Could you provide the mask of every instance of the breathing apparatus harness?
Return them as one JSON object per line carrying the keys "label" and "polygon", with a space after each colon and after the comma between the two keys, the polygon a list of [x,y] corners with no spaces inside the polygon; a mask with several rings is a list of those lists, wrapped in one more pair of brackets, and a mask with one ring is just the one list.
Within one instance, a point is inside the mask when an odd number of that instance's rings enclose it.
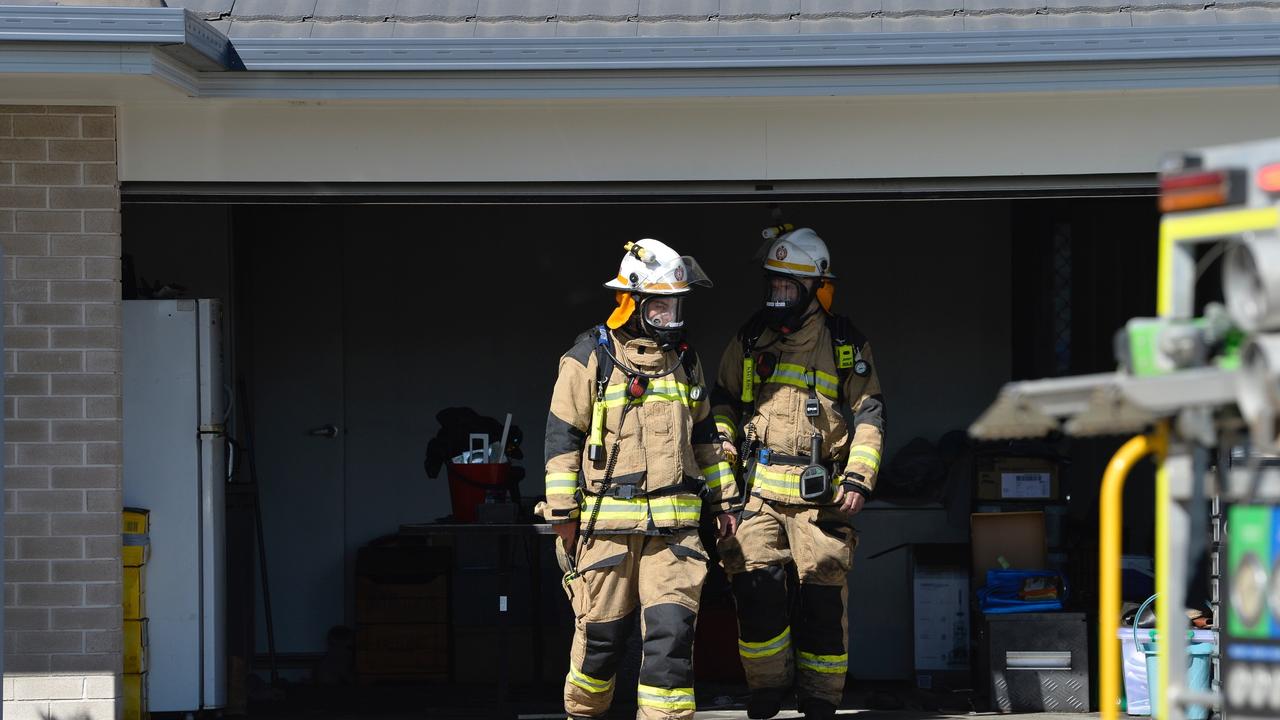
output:
{"label": "breathing apparatus harness", "polygon": [[[806,373],[808,396],[805,405],[805,414],[813,429],[810,440],[809,457],[780,454],[762,446],[753,423],[749,419],[755,415],[757,375],[763,382],[773,375],[779,357],[774,353],[765,351],[755,354],[757,344],[768,324],[763,310],[758,312],[739,330],[739,339],[742,345],[741,417],[747,420],[739,453],[740,472],[744,485],[741,502],[744,507],[751,494],[750,482],[755,465],[779,463],[805,466],[800,475],[800,498],[811,501],[822,501],[831,495],[831,467],[821,459],[822,435],[814,424],[821,411],[816,386],[815,368]],[[837,401],[843,405],[846,383],[851,374],[866,378],[871,372],[870,364],[861,356],[865,339],[845,317],[827,313],[825,320],[830,337],[838,378]]]}
{"label": "breathing apparatus harness", "polygon": [[693,383],[697,369],[697,356],[686,342],[680,342],[675,347],[677,358],[675,363],[658,373],[647,373],[623,363],[613,352],[613,344],[609,329],[603,324],[595,328],[596,337],[595,352],[597,361],[595,400],[593,404],[590,434],[587,446],[587,459],[594,463],[605,459],[603,439],[606,413],[606,394],[608,381],[617,366],[627,378],[624,400],[614,441],[608,453],[600,491],[595,493],[588,491],[584,476],[582,492],[586,496],[595,496],[595,502],[581,537],[584,544],[591,540],[604,497],[611,495],[623,499],[631,499],[641,496],[651,497],[698,490],[683,484],[637,494],[634,485],[623,485],[624,492],[613,492],[613,476],[616,469],[623,428],[629,410],[639,403],[648,390],[650,382],[672,374],[681,367],[690,381],[689,399],[694,402],[702,400],[706,393],[702,385]]}

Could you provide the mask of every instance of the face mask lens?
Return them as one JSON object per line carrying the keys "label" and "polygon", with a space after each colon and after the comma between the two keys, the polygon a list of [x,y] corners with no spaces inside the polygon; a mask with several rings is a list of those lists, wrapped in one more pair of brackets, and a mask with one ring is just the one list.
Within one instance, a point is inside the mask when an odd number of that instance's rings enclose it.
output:
{"label": "face mask lens", "polygon": [[765,278],[765,305],[769,308],[785,309],[793,307],[800,303],[806,295],[808,289],[798,280],[784,275],[768,274]]}
{"label": "face mask lens", "polygon": [[661,329],[669,329],[683,327],[682,309],[683,301],[681,297],[660,296],[646,299],[643,305],[643,311],[645,320],[650,326]]}

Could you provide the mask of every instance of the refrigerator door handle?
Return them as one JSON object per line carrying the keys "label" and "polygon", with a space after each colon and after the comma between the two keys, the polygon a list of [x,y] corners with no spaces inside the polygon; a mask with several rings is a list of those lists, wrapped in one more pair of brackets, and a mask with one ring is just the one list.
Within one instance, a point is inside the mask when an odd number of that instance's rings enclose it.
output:
{"label": "refrigerator door handle", "polygon": [[307,435],[314,437],[329,439],[335,439],[339,434],[339,428],[335,425],[331,423],[326,425],[309,430]]}

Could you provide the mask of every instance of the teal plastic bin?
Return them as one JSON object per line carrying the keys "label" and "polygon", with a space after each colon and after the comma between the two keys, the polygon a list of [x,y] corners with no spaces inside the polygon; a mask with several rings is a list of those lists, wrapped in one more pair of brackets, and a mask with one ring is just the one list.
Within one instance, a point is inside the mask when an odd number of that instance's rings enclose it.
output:
{"label": "teal plastic bin", "polygon": [[[1212,659],[1215,648],[1212,631],[1204,630],[1187,632],[1188,643],[1187,648],[1188,663],[1187,686],[1191,691],[1209,693]],[[1154,698],[1156,681],[1158,674],[1158,636],[1154,629],[1142,631],[1148,636],[1145,642],[1139,639],[1140,629],[1135,625],[1133,630],[1135,642],[1146,656],[1147,684],[1152,696],[1151,715],[1153,719],[1158,718],[1158,705]],[[1211,711],[1206,707],[1195,705],[1187,707],[1187,720],[1208,720]],[[1149,603],[1155,600],[1154,595],[1140,609],[1136,617],[1141,617],[1142,612]]]}

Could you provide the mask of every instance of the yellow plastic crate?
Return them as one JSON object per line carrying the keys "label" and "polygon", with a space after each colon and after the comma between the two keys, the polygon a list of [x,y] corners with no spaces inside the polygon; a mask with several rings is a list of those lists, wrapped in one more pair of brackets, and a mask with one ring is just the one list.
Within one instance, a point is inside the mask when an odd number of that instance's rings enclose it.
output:
{"label": "yellow plastic crate", "polygon": [[123,679],[123,720],[145,720],[149,719],[147,688],[147,674],[124,674]]}
{"label": "yellow plastic crate", "polygon": [[145,578],[144,569],[140,567],[124,567],[123,572],[123,600],[124,620],[138,620],[146,617],[145,592]]}
{"label": "yellow plastic crate", "polygon": [[125,534],[133,534],[146,535],[149,531],[149,510],[136,508],[123,508],[122,532]]}
{"label": "yellow plastic crate", "polygon": [[147,619],[124,620],[124,673],[145,673],[148,668],[148,654]]}

